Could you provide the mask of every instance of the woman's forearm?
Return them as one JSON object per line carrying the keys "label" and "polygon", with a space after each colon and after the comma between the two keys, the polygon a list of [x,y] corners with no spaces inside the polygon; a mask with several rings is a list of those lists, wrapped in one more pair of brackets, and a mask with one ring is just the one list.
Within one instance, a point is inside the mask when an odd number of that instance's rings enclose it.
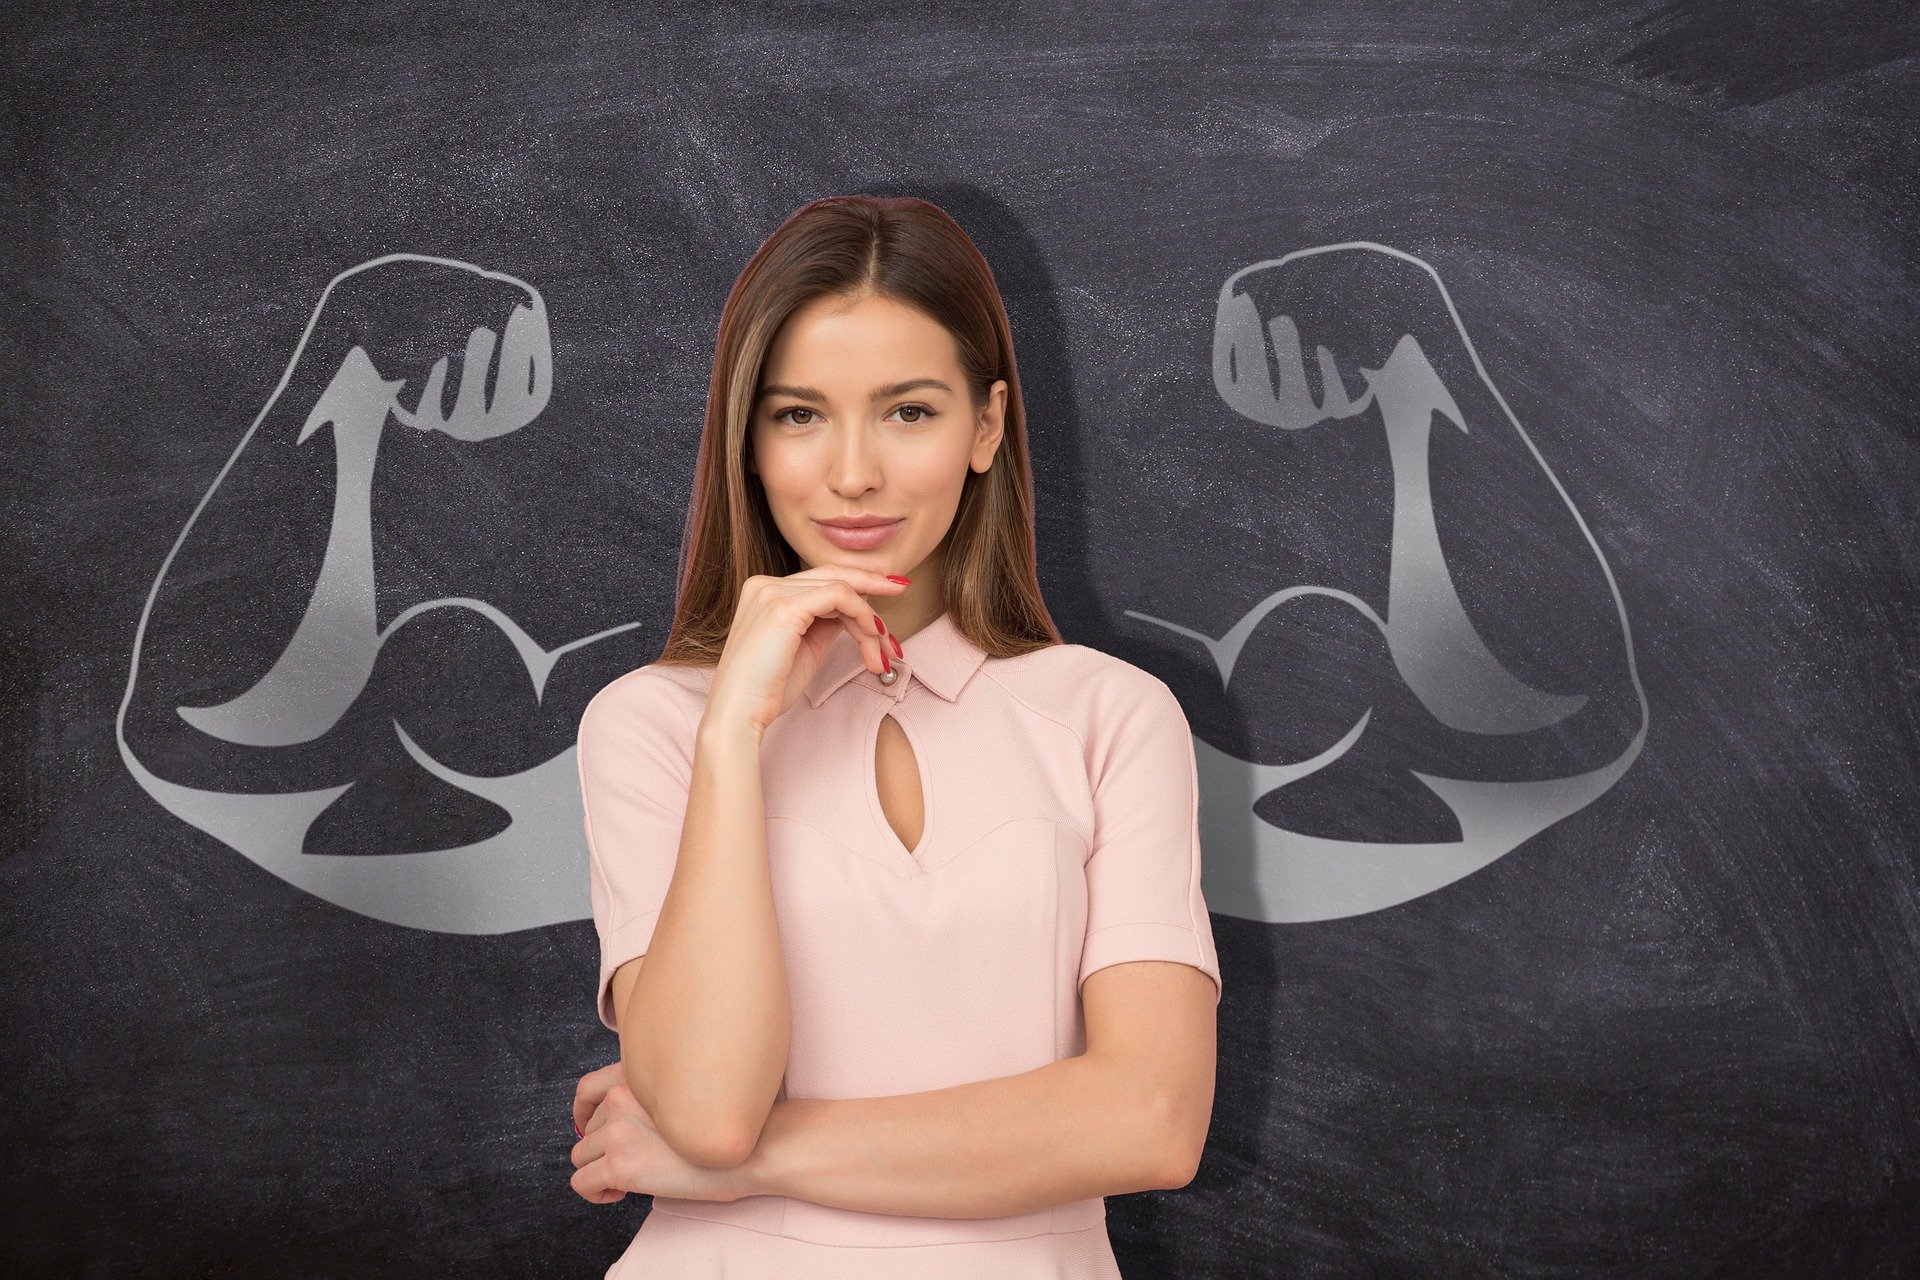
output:
{"label": "woman's forearm", "polygon": [[858,1211],[914,1216],[972,1218],[1014,1215],[1093,1197],[1182,1185],[1185,1179],[1172,1171],[1175,1158],[1168,1109],[1117,1062],[1084,1053],[1025,1073],[919,1093],[860,1099],[785,1099],[776,1103],[756,1147],[739,1170],[743,1195],[775,1194]]}
{"label": "woman's forearm", "polygon": [[694,1163],[735,1165],[750,1153],[779,1090],[789,1051],[788,987],[777,927],[768,859],[758,731],[704,720],[698,728],[687,808],[675,867],[645,958],[617,1020],[628,1084],[670,1145]]}

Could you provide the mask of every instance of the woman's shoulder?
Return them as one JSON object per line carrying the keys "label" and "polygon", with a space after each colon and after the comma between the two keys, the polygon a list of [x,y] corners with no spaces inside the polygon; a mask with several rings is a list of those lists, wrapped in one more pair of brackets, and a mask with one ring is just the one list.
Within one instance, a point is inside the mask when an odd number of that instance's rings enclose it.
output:
{"label": "woman's shoulder", "polygon": [[580,717],[583,734],[592,725],[616,723],[628,727],[640,722],[652,723],[663,731],[690,734],[703,711],[713,677],[713,667],[655,662],[626,672],[607,683],[590,698]]}
{"label": "woman's shoulder", "polygon": [[1076,643],[1060,643],[1009,658],[988,658],[982,671],[1031,709],[1063,721],[1083,734],[1140,702],[1172,697],[1170,686],[1151,672],[1106,651]]}
{"label": "woman's shoulder", "polygon": [[1143,668],[1105,651],[1083,644],[1067,642],[1045,646],[1014,657],[986,659],[989,668],[1001,674],[1016,674],[1028,678],[1058,679],[1064,676],[1091,678],[1114,684],[1138,687],[1160,683],[1159,677]]}

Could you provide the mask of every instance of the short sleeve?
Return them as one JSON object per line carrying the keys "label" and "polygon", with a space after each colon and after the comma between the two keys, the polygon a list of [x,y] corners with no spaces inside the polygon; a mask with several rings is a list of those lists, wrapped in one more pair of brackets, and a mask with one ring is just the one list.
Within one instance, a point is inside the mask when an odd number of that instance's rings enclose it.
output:
{"label": "short sleeve", "polygon": [[617,1031],[611,994],[612,975],[621,965],[646,953],[675,865],[691,782],[694,733],[672,680],[641,670],[621,677],[592,697],[581,716],[576,750],[589,855],[591,909],[600,943],[598,1010],[602,1024]]}
{"label": "short sleeve", "polygon": [[1133,960],[1166,960],[1194,965],[1215,982],[1215,1004],[1221,997],[1221,978],[1208,911],[1202,895],[1197,768],[1190,725],[1177,698],[1163,680],[1130,667],[1129,677],[1096,701],[1096,722],[1088,744],[1094,815],[1093,848],[1087,860],[1088,920],[1077,981],[1108,965]]}

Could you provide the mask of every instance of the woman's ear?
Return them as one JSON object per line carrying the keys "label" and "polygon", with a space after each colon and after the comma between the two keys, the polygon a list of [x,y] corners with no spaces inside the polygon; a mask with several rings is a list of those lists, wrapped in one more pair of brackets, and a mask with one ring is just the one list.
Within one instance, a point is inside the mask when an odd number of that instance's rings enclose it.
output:
{"label": "woman's ear", "polygon": [[1008,394],[1008,383],[1003,379],[994,382],[989,388],[984,405],[978,415],[975,445],[970,460],[973,469],[981,474],[989,469],[1004,435],[1004,417]]}

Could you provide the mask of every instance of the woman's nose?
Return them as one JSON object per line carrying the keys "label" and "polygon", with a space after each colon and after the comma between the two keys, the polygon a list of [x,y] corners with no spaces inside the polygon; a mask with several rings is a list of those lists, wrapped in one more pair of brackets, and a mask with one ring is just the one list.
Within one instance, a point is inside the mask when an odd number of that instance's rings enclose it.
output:
{"label": "woman's nose", "polygon": [[866,428],[858,428],[843,433],[833,461],[833,481],[838,488],[848,492],[860,492],[872,486],[879,468],[878,451]]}

